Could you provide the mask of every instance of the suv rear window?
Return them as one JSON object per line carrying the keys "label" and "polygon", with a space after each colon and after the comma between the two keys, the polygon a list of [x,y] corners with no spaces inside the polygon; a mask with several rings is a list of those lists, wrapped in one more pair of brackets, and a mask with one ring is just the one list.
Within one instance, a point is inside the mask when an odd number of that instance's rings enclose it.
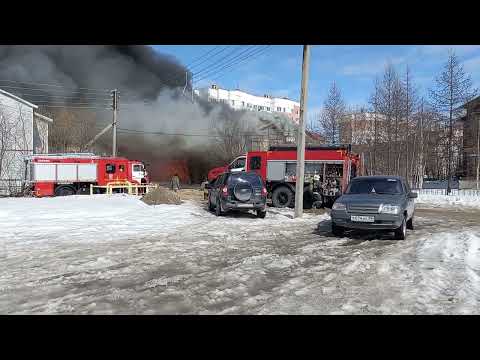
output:
{"label": "suv rear window", "polygon": [[231,174],[228,179],[228,185],[233,184],[239,182],[247,182],[254,186],[263,186],[263,184],[262,180],[257,174],[243,173],[239,173],[237,174]]}
{"label": "suv rear window", "polygon": [[402,194],[403,190],[402,183],[397,179],[362,179],[356,180],[351,182],[346,192],[348,194],[366,194],[370,193],[385,194]]}

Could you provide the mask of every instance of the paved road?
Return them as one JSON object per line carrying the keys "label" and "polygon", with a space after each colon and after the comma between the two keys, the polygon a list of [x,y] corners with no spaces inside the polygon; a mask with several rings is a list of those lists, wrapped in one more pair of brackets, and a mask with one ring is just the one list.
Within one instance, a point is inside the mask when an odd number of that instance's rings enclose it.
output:
{"label": "paved road", "polygon": [[[289,221],[292,214],[270,208],[268,216],[277,220],[263,223],[249,214],[218,218],[211,214],[199,215],[198,223],[158,238],[131,238],[115,242],[70,246],[64,243],[36,250],[3,263],[0,269],[6,277],[18,279],[18,283],[0,288],[0,313],[171,314],[384,314],[480,313],[480,227],[478,223],[480,212],[431,209],[416,209],[415,231],[409,231],[407,241],[395,241],[387,234],[351,233],[340,239],[332,237],[329,217],[317,210],[318,215],[301,222]],[[48,262],[61,261],[71,264],[67,272],[47,268]]]}

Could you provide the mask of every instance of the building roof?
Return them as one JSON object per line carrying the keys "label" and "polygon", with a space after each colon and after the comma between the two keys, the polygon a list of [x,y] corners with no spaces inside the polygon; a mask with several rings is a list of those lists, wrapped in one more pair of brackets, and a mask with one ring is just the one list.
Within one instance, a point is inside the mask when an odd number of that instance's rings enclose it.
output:
{"label": "building roof", "polygon": [[[215,90],[222,89],[220,90],[231,91],[236,91],[241,92],[245,94],[261,98],[265,97],[265,95],[258,95],[251,92],[246,91],[239,88],[231,89],[223,88],[215,84],[212,84],[210,86],[206,87],[203,88],[206,89],[211,89],[212,87],[212,85],[216,85],[217,86]],[[299,101],[283,96],[274,96],[272,95],[268,97],[272,99],[280,99],[287,100],[292,102],[299,103]]]}
{"label": "building roof", "polygon": [[34,112],[34,116],[36,116],[41,119],[48,122],[53,123],[53,119],[50,118],[40,114],[36,112]]}
{"label": "building roof", "polygon": [[476,96],[478,97],[475,97],[461,106],[461,107],[465,108],[466,107],[470,104],[474,102],[480,101],[480,96]]}
{"label": "building roof", "polygon": [[1,89],[0,90],[0,94],[2,94],[15,100],[22,103],[27,106],[32,107],[30,108],[36,109],[39,107],[19,97]]}

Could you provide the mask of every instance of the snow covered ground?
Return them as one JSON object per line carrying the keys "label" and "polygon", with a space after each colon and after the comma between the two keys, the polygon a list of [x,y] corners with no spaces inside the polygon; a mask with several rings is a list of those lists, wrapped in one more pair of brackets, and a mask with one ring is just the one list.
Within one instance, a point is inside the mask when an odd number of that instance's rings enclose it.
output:
{"label": "snow covered ground", "polygon": [[432,195],[420,194],[416,200],[417,204],[424,207],[467,207],[480,208],[480,196],[449,195]]}
{"label": "snow covered ground", "polygon": [[416,210],[415,231],[410,231],[406,241],[395,241],[387,234],[351,233],[340,239],[332,236],[328,214],[307,214],[301,219],[294,219],[290,209],[269,209],[266,219],[257,219],[254,215],[237,214],[218,218],[206,210],[203,204],[187,202],[179,206],[173,205],[148,206],[132,196],[114,195],[97,195],[39,199],[21,198],[0,200],[0,313],[160,314],[301,314],[480,313],[480,211],[474,208],[465,210],[444,208]]}

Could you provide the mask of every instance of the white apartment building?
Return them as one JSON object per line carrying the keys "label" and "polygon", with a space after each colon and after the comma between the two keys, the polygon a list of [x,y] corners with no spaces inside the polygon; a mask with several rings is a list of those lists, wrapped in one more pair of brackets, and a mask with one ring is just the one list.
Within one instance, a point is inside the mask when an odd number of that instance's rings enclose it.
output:
{"label": "white apartment building", "polygon": [[296,123],[299,123],[300,109],[300,103],[284,97],[273,97],[268,95],[260,96],[253,95],[237,89],[235,90],[228,90],[219,88],[216,84],[209,87],[195,90],[195,93],[199,96],[210,101],[222,102],[228,105],[233,109],[238,110],[261,111],[281,113],[285,115]]}

